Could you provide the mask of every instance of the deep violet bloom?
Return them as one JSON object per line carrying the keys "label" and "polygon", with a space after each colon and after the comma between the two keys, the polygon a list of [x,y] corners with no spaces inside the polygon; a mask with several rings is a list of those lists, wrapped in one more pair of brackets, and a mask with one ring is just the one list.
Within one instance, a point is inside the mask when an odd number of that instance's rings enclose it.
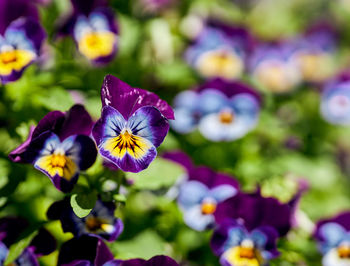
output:
{"label": "deep violet bloom", "polygon": [[115,77],[111,75],[106,75],[101,91],[102,107],[101,118],[97,121],[93,129],[93,136],[97,144],[100,154],[124,171],[133,172],[138,172],[144,170],[155,158],[157,153],[156,149],[163,141],[169,129],[168,119],[174,119],[173,110],[166,102],[162,100],[155,94],[138,88],[134,88]]}
{"label": "deep violet bloom", "polygon": [[220,77],[229,80],[237,79],[243,74],[245,67],[246,59],[252,48],[254,43],[251,34],[245,29],[240,27],[232,26],[216,21],[209,21],[198,36],[194,44],[187,49],[185,56],[187,61],[199,74],[205,78],[211,78]]}
{"label": "deep violet bloom", "polygon": [[261,102],[260,95],[250,87],[240,82],[234,81],[230,82],[217,78],[209,81],[202,85],[194,91],[186,91],[181,93],[175,98],[174,105],[176,120],[171,123],[172,128],[176,131],[182,133],[187,133],[192,131],[197,127],[203,136],[212,141],[231,141],[243,137],[257,125]]}
{"label": "deep violet bloom", "polygon": [[336,49],[337,37],[336,30],[328,23],[324,22],[320,22],[313,25],[301,36],[297,37],[294,43],[295,49],[292,56],[292,60],[295,60],[300,69],[303,80],[312,83],[322,83],[331,77],[335,71],[335,62],[334,58]]}
{"label": "deep violet bloom", "polygon": [[109,241],[114,241],[120,234],[123,230],[123,224],[120,219],[115,217],[114,213],[116,208],[115,204],[112,202],[105,202],[98,200],[95,205],[91,212],[84,218],[80,218],[76,216],[70,204],[69,198],[64,199],[64,200],[53,203],[50,207],[47,213],[48,218],[54,220],[59,219],[61,222],[62,228],[64,232],[69,232],[73,233],[77,237],[85,234],[96,235],[101,237]]}
{"label": "deep violet bloom", "polygon": [[14,81],[20,78],[24,70],[31,64],[37,60],[40,54],[41,47],[46,37],[44,30],[38,21],[38,12],[35,6],[31,1],[23,0],[3,0],[0,4],[0,79],[3,84]]}
{"label": "deep violet bloom", "polygon": [[56,188],[64,192],[71,191],[77,181],[80,171],[88,169],[95,161],[97,154],[95,143],[89,136],[92,128],[93,122],[90,116],[83,106],[79,105],[74,105],[68,112],[54,111],[48,113],[45,117],[41,119],[36,127],[31,129],[30,133],[27,140],[9,154],[9,158],[14,162],[27,163],[33,164],[35,168],[47,175],[51,180]]}
{"label": "deep violet bloom", "polygon": [[[12,262],[16,265],[23,266],[29,265],[34,266],[39,266],[38,257],[49,254],[56,249],[56,241],[52,235],[45,229],[41,228],[29,244],[17,258]],[[0,264],[3,265],[7,257],[9,249],[11,245],[18,241],[20,236],[24,232],[28,229],[28,222],[24,219],[17,217],[4,217],[0,219]]]}
{"label": "deep violet bloom", "polygon": [[326,84],[325,85],[322,93],[321,104],[320,108],[323,118],[328,122],[332,124],[339,125],[350,125],[350,71],[348,71],[343,73]]}
{"label": "deep violet bloom", "polygon": [[298,65],[292,57],[294,48],[291,43],[283,43],[265,44],[261,44],[256,48],[249,61],[249,70],[254,79],[262,86],[264,90],[276,93],[285,93],[294,90],[301,81],[301,74]]}
{"label": "deep violet bloom", "polygon": [[272,226],[260,226],[250,230],[246,228],[236,220],[226,220],[215,229],[211,242],[211,246],[215,254],[220,257],[220,264],[223,266],[253,266],[266,265],[269,260],[278,256],[279,254],[276,247],[276,242],[278,238],[278,233]]}
{"label": "deep violet bloom", "polygon": [[124,261],[114,259],[113,255],[105,244],[100,238],[87,235],[83,235],[83,236],[76,238],[70,240],[63,244],[60,250],[58,261],[58,265],[73,266],[156,266],[176,266],[178,265],[174,260],[169,257],[165,256],[157,256],[153,257],[147,261],[142,259],[133,259]]}
{"label": "deep violet bloom", "polygon": [[314,236],[318,242],[320,251],[323,255],[322,264],[324,266],[350,266],[350,212],[348,211],[340,214],[330,219],[321,220],[317,224]]}
{"label": "deep violet bloom", "polygon": [[70,34],[74,38],[78,51],[89,60],[95,64],[105,64],[113,60],[117,51],[118,35],[119,31],[117,22],[113,10],[107,7],[106,1],[100,0],[71,0],[73,8],[72,14],[65,19],[58,32],[62,35]]}

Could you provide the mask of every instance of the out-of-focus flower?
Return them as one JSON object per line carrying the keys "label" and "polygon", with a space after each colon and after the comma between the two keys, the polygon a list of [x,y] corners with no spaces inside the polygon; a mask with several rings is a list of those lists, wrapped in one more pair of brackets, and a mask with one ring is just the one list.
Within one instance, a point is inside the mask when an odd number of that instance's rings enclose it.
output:
{"label": "out-of-focus flower", "polygon": [[[41,228],[36,235],[29,244],[17,258],[13,262],[14,265],[23,266],[29,265],[34,266],[39,266],[38,257],[49,254],[56,249],[56,241],[52,235],[45,229]],[[17,217],[4,217],[0,219],[0,264],[3,265],[7,257],[10,246],[16,242],[20,236],[28,227],[28,222],[24,219]]]}
{"label": "out-of-focus flower", "polygon": [[298,66],[291,56],[293,49],[292,45],[288,43],[281,43],[279,44],[263,44],[258,47],[250,58],[250,63],[249,65],[250,71],[253,77],[265,90],[276,93],[285,93],[294,90],[301,81],[301,74]]}
{"label": "out-of-focus flower", "polygon": [[73,13],[67,18],[66,18],[60,27],[59,32],[62,36],[68,34],[72,35],[76,43],[78,51],[89,60],[95,64],[105,64],[112,61],[117,51],[118,35],[119,32],[117,22],[113,11],[106,7],[106,1],[96,0],[71,0],[73,7]]}
{"label": "out-of-focus flower", "polygon": [[316,228],[314,236],[319,243],[319,247],[321,252],[323,256],[322,262],[323,266],[350,266],[350,212],[348,211],[340,214],[333,218],[319,221]]}
{"label": "out-of-focus flower", "polygon": [[156,14],[161,12],[172,6],[176,1],[174,0],[138,0],[135,5],[136,8],[139,13],[140,11],[145,14]]}
{"label": "out-of-focus flower", "polygon": [[137,172],[144,170],[155,158],[157,153],[156,149],[163,141],[169,129],[168,119],[174,119],[173,109],[167,103],[159,98],[156,94],[140,89],[132,87],[113,76],[107,75],[104,80],[101,92],[102,104],[102,115],[93,128],[93,135],[102,156],[109,160],[119,167],[122,171]]}
{"label": "out-of-focus flower", "polygon": [[199,130],[203,136],[212,141],[231,141],[242,137],[255,127],[257,122],[260,109],[260,98],[259,94],[245,84],[238,82],[227,82],[221,79],[214,79],[201,86],[195,91],[186,91],[179,94],[175,99],[174,103],[176,120],[171,123],[173,129],[181,133],[187,133],[192,131],[198,126]]}
{"label": "out-of-focus flower", "polygon": [[95,161],[97,154],[95,143],[89,136],[93,125],[93,121],[83,106],[79,105],[75,105],[66,113],[58,111],[53,111],[47,114],[44,118],[40,120],[37,126],[32,128],[27,140],[9,154],[9,158],[14,162],[27,163],[33,164],[35,168],[47,175],[52,181],[56,188],[64,192],[71,191],[78,178],[80,171],[89,168]]}
{"label": "out-of-focus flower", "polygon": [[63,244],[60,250],[58,261],[58,265],[71,266],[150,266],[154,265],[161,266],[179,266],[174,260],[169,257],[165,256],[157,256],[153,257],[147,261],[142,259],[120,260],[114,259],[113,255],[105,244],[100,238],[92,236],[87,235],[83,235],[83,236],[76,238],[71,239]]}
{"label": "out-of-focus flower", "polygon": [[34,4],[26,0],[3,0],[0,4],[0,79],[2,83],[6,83],[14,81],[20,78],[24,69],[37,60],[40,55],[41,47],[46,37],[44,30],[38,22],[38,12]]}
{"label": "out-of-focus flower", "polygon": [[241,224],[234,220],[227,220],[219,225],[219,226],[214,232],[211,242],[211,246],[215,254],[220,257],[220,264],[224,266],[244,266],[249,265],[253,266],[264,265],[271,259],[278,256],[279,254],[276,247],[276,243],[278,236],[277,230],[270,226],[259,226],[249,231]]}
{"label": "out-of-focus flower", "polygon": [[105,202],[98,200],[95,205],[91,212],[86,217],[82,218],[76,216],[70,204],[69,198],[64,199],[64,200],[56,202],[52,204],[47,213],[48,218],[53,220],[58,219],[61,221],[62,227],[64,232],[69,232],[73,233],[77,237],[85,234],[96,235],[101,237],[109,241],[113,241],[120,235],[123,230],[123,225],[122,221],[114,216],[116,205],[112,202]]}
{"label": "out-of-focus flower", "polygon": [[335,30],[328,24],[324,23],[319,23],[310,28],[306,33],[295,41],[295,50],[293,53],[292,58],[298,65],[300,69],[303,80],[307,82],[316,83],[320,83],[325,81],[333,75],[335,71],[335,62],[334,57],[336,42]]}
{"label": "out-of-focus flower", "polygon": [[350,71],[343,73],[327,84],[326,84],[322,93],[321,106],[321,113],[325,120],[332,124],[341,125],[350,125]]}
{"label": "out-of-focus flower", "polygon": [[186,59],[191,66],[193,66],[200,75],[206,78],[213,78],[218,77],[230,80],[239,78],[245,70],[245,64],[246,58],[253,45],[253,41],[249,32],[243,28],[230,26],[219,22],[209,21],[197,38],[196,42],[186,51]]}
{"label": "out-of-focus flower", "polygon": [[207,167],[193,167],[188,173],[188,179],[180,185],[179,194],[177,200],[178,204],[184,215],[184,220],[187,225],[195,230],[202,231],[213,226],[215,222],[214,214],[218,204],[223,201],[233,196],[238,192],[239,186],[238,182],[230,176],[222,173],[217,173]]}

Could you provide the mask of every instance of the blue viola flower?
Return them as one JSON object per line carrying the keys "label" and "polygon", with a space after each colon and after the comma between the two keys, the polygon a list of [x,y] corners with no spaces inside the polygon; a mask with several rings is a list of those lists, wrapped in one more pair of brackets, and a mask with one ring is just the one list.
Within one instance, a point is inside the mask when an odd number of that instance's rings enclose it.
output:
{"label": "blue viola flower", "polygon": [[160,266],[178,266],[175,260],[167,256],[162,255],[153,257],[148,260],[138,259],[124,260],[120,260],[114,259],[114,257],[104,242],[100,238],[92,236],[87,235],[83,235],[83,236],[72,239],[64,243],[61,247],[58,259],[58,265],[73,266],[151,266],[155,265]]}
{"label": "blue viola flower", "polygon": [[238,182],[230,176],[221,173],[217,173],[206,167],[192,167],[188,169],[188,178],[180,185],[177,200],[179,206],[183,213],[185,223],[190,227],[198,231],[202,231],[213,226],[215,222],[214,213],[218,204],[223,201],[233,196],[238,192],[239,188]]}
{"label": "blue viola flower", "polygon": [[[38,21],[38,12],[35,6],[30,1],[20,0],[3,0],[0,4],[0,79],[3,84],[14,81],[20,78],[24,70],[31,64],[37,60],[40,55],[41,48],[46,36],[44,30]],[[17,7],[21,5],[21,9]]]}
{"label": "blue viola flower", "polygon": [[100,154],[105,158],[113,163],[123,171],[138,172],[146,169],[156,156],[157,152],[156,148],[162,143],[169,130],[168,119],[174,119],[174,115],[171,107],[164,101],[159,98],[156,94],[140,89],[132,87],[113,76],[106,76],[101,90],[102,106],[103,106],[101,118],[97,121],[93,129],[93,136],[99,149]]}
{"label": "blue viola flower", "polygon": [[301,81],[301,73],[298,65],[292,57],[294,47],[289,43],[276,43],[274,44],[263,44],[256,48],[250,59],[249,67],[251,75],[261,85],[264,90],[276,93],[285,93],[294,90]]}
{"label": "blue viola flower", "polygon": [[322,93],[321,106],[320,106],[322,117],[328,122],[332,124],[339,125],[350,125],[350,72],[345,72],[340,75],[325,85]]}
{"label": "blue viola flower", "polygon": [[260,108],[260,98],[259,94],[249,87],[242,83],[238,82],[227,82],[221,79],[214,79],[202,85],[195,91],[187,91],[179,94],[175,99],[174,105],[176,120],[171,122],[172,129],[181,133],[187,133],[192,131],[198,127],[199,130],[203,136],[212,141],[231,141],[243,137],[257,125]]}
{"label": "blue viola flower", "polygon": [[185,57],[189,64],[202,76],[206,78],[211,78],[220,77],[229,80],[237,79],[241,76],[245,69],[245,64],[246,58],[252,47],[253,43],[251,35],[243,28],[226,25],[217,21],[209,21],[197,38],[195,42],[187,51]]}
{"label": "blue viola flower", "polygon": [[72,0],[73,10],[72,14],[62,24],[58,32],[62,35],[70,34],[74,38],[78,51],[90,61],[95,64],[99,65],[108,63],[114,58],[117,51],[118,38],[119,28],[113,11],[106,6],[106,1],[96,0],[90,0],[86,1],[80,0]]}
{"label": "blue viola flower", "polygon": [[52,220],[60,220],[64,232],[71,232],[77,237],[88,234],[91,235],[95,235],[103,238],[109,241],[114,241],[122,232],[124,227],[122,221],[114,216],[114,214],[116,207],[113,202],[105,202],[98,200],[95,205],[91,212],[86,217],[82,218],[76,216],[70,204],[69,198],[64,199],[64,200],[56,202],[52,204],[47,213],[48,218]]}
{"label": "blue viola flower", "polygon": [[215,254],[220,257],[220,264],[223,266],[255,266],[266,265],[269,260],[279,255],[276,246],[276,242],[278,238],[278,233],[273,227],[267,226],[261,226],[249,231],[241,224],[234,220],[227,220],[219,225],[214,232],[211,242],[211,246]]}
{"label": "blue viola flower", "polygon": [[93,124],[92,119],[83,106],[79,105],[75,105],[66,113],[55,111],[51,112],[42,119],[35,128],[32,128],[27,140],[21,145],[10,153],[9,157],[13,162],[29,163],[33,164],[35,168],[47,175],[58,189],[64,192],[68,192],[72,190],[78,178],[80,171],[88,169],[95,161],[97,154],[96,146],[90,136]]}
{"label": "blue viola flower", "polygon": [[346,266],[350,265],[350,212],[344,212],[333,218],[322,220],[317,223],[316,229],[314,235],[319,244],[319,248],[323,256],[322,262],[323,266]]}

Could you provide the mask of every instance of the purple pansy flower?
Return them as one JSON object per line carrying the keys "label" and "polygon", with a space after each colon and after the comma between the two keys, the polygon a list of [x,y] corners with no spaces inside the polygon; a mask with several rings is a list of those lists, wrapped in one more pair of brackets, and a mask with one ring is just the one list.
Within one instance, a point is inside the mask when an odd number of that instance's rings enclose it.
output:
{"label": "purple pansy flower", "polygon": [[331,81],[326,84],[322,93],[321,106],[321,113],[324,119],[328,122],[332,124],[339,125],[350,125],[350,72],[348,71],[343,73]]}
{"label": "purple pansy flower", "polygon": [[71,191],[78,178],[80,171],[89,168],[95,161],[97,154],[95,143],[89,136],[91,132],[93,121],[83,106],[79,105],[75,105],[66,113],[58,111],[53,111],[47,114],[29,134],[28,139],[21,145],[9,154],[9,158],[14,162],[29,163],[33,164],[35,168],[39,170],[48,176],[56,187],[58,189],[64,192]]}
{"label": "purple pansy flower", "polygon": [[140,89],[132,87],[113,76],[106,75],[101,91],[102,105],[102,115],[93,128],[93,136],[98,146],[100,154],[124,171],[137,172],[144,170],[155,158],[157,153],[156,149],[163,141],[169,129],[168,119],[174,119],[173,109],[167,103],[159,98],[156,94]]}
{"label": "purple pansy flower", "polygon": [[214,21],[209,21],[197,38],[196,42],[188,49],[185,56],[189,64],[195,68],[200,75],[206,78],[211,78],[220,77],[229,80],[237,79],[241,76],[245,69],[245,64],[246,58],[253,45],[252,37],[248,31],[243,28],[226,25],[220,22]]}
{"label": "purple pansy flower", "polygon": [[265,90],[276,93],[283,93],[288,92],[296,88],[296,87],[301,81],[301,74],[297,64],[291,57],[294,47],[288,43],[273,44],[262,44],[256,48],[250,59],[249,68],[253,77]]}
{"label": "purple pansy flower", "polygon": [[157,256],[153,257],[147,261],[142,259],[133,259],[124,261],[114,259],[113,255],[105,244],[100,238],[92,236],[87,235],[83,235],[83,236],[76,238],[70,240],[63,244],[60,250],[58,261],[58,265],[71,266],[156,266],[179,266],[174,260],[169,257],[165,256]]}
{"label": "purple pansy flower", "polygon": [[178,187],[177,198],[177,202],[183,213],[185,223],[190,227],[198,231],[202,231],[213,226],[215,221],[214,217],[214,213],[218,204],[223,201],[235,195],[239,189],[239,183],[232,177],[222,173],[217,173],[207,167],[195,167],[188,156],[181,152],[173,152],[164,154],[164,158],[171,160],[183,166],[187,171],[187,175],[185,179],[181,181]]}
{"label": "purple pansy flower", "polygon": [[[15,260],[13,265],[24,266],[28,265],[35,266],[39,266],[38,257],[49,254],[56,249],[56,241],[52,235],[45,229],[41,228],[31,242]],[[10,246],[16,242],[20,236],[28,227],[28,222],[24,219],[17,217],[4,217],[0,219],[0,264],[3,265],[7,257],[9,250]]]}
{"label": "purple pansy flower", "polygon": [[46,37],[44,30],[38,22],[38,12],[34,4],[26,0],[3,0],[0,4],[0,79],[2,83],[6,83],[14,81],[20,78],[24,69],[37,60],[40,54],[41,47]]}
{"label": "purple pansy flower", "polygon": [[120,234],[123,230],[123,225],[122,221],[114,216],[114,214],[116,207],[113,202],[105,202],[98,200],[95,205],[91,212],[84,218],[80,218],[76,216],[70,204],[69,198],[65,198],[67,199],[53,203],[49,209],[47,214],[48,218],[53,220],[58,219],[60,220],[64,232],[70,232],[74,234],[74,236],[80,236],[86,234],[96,235],[101,237],[109,241],[114,241]]}
{"label": "purple pansy flower", "polygon": [[350,212],[348,211],[340,214],[333,218],[319,221],[316,228],[314,235],[319,244],[319,248],[323,256],[322,262],[323,266],[350,266]]}
{"label": "purple pansy flower", "polygon": [[253,266],[264,265],[271,259],[279,255],[276,246],[278,235],[277,231],[272,226],[260,226],[253,229],[249,230],[237,221],[235,220],[226,220],[217,227],[211,240],[211,246],[215,254],[220,257],[220,264],[223,266],[244,266],[249,265]]}
{"label": "purple pansy flower", "polygon": [[221,79],[214,79],[202,85],[195,91],[186,91],[179,94],[175,99],[175,110],[176,120],[171,123],[173,129],[181,133],[187,133],[193,131],[197,126],[202,135],[208,139],[214,141],[231,141],[242,137],[255,127],[258,121],[258,117],[260,109],[261,100],[258,93],[243,83],[237,82],[228,82]]}
{"label": "purple pansy flower", "polygon": [[67,34],[72,35],[80,53],[93,63],[98,64],[104,64],[110,62],[114,57],[117,51],[118,35],[119,31],[116,19],[113,11],[106,6],[106,1],[98,0],[71,0],[73,7],[73,13],[64,22],[59,31],[62,35]]}
{"label": "purple pansy flower", "polygon": [[334,28],[329,24],[325,22],[321,22],[314,25],[308,29],[304,35],[297,38],[294,43],[295,47],[292,57],[300,68],[303,80],[307,82],[316,83],[324,82],[333,75],[335,68],[334,56],[336,45],[336,33]]}

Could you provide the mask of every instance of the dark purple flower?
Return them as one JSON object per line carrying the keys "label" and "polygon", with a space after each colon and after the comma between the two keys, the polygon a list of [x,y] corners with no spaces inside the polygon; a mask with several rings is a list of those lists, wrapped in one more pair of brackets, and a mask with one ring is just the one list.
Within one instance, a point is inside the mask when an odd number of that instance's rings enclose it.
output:
{"label": "dark purple flower", "polygon": [[192,167],[188,172],[188,179],[183,182],[182,183],[179,188],[179,194],[177,198],[178,204],[184,215],[184,220],[187,225],[195,230],[202,231],[213,226],[215,222],[214,214],[219,203],[235,195],[239,189],[239,183],[232,177],[222,173],[217,173],[207,167]]}
{"label": "dark purple flower", "polygon": [[148,260],[140,259],[134,259],[123,261],[119,261],[115,260],[114,262],[108,262],[102,266],[177,266],[179,265],[176,261],[169,257],[164,255],[159,255],[153,257]]}
{"label": "dark purple flower", "polygon": [[173,111],[169,105],[155,94],[144,90],[132,87],[113,76],[107,75],[104,80],[101,92],[102,104],[102,115],[93,128],[93,136],[98,146],[101,155],[115,164],[123,171],[136,172],[144,170],[155,158],[157,153],[156,149],[163,141],[169,129],[168,119],[174,119]]}
{"label": "dark purple flower", "polygon": [[187,133],[192,131],[198,126],[199,131],[208,139],[214,141],[231,141],[243,137],[256,126],[260,109],[261,99],[258,93],[248,86],[242,83],[234,81],[230,82],[218,78],[209,81],[202,85],[195,91],[186,91],[179,94],[175,99],[175,110],[176,120],[171,123],[173,129],[181,133]]}
{"label": "dark purple flower", "polygon": [[227,219],[233,219],[237,220],[249,231],[261,226],[269,226],[273,228],[278,232],[280,236],[284,236],[290,230],[292,223],[292,217],[294,210],[294,205],[289,203],[283,204],[276,199],[271,197],[262,197],[259,190],[258,192],[250,194],[243,193],[239,193],[235,196],[224,201],[218,204],[216,212],[214,214],[216,222],[219,224],[223,222]]}
{"label": "dark purple flower", "polygon": [[122,221],[114,216],[114,214],[116,207],[113,202],[105,202],[98,200],[95,205],[91,212],[86,217],[82,218],[76,216],[70,204],[69,198],[64,199],[64,200],[56,202],[52,204],[47,213],[48,218],[53,220],[58,219],[60,220],[64,232],[70,232],[78,237],[85,234],[96,235],[101,237],[109,241],[113,241],[120,235],[123,230],[123,225]]}
{"label": "dark purple flower", "polygon": [[83,106],[79,105],[75,105],[66,113],[58,111],[53,111],[47,114],[44,118],[40,120],[36,128],[31,130],[27,140],[21,145],[9,154],[9,158],[14,162],[29,163],[33,164],[35,168],[41,171],[49,177],[58,190],[65,192],[71,191],[77,181],[80,171],[88,169],[95,161],[97,154],[95,143],[89,136],[91,132],[93,121]]}
{"label": "dark purple flower", "polygon": [[78,51],[89,60],[96,64],[105,64],[109,62],[114,58],[117,51],[118,38],[119,28],[113,11],[106,6],[106,1],[96,0],[90,0],[86,1],[82,0],[71,0],[73,7],[72,14],[61,24],[59,32],[63,35],[68,34],[72,35],[76,43]]}
{"label": "dark purple flower", "polygon": [[323,256],[322,262],[324,266],[348,266],[350,262],[350,212],[348,211],[340,214],[334,217],[334,218],[322,220],[318,222],[315,230],[314,235],[319,244],[319,248]]}
{"label": "dark purple flower", "polygon": [[291,43],[281,42],[282,43],[262,44],[256,48],[249,61],[249,66],[250,72],[254,78],[265,90],[276,93],[282,93],[289,92],[296,88],[296,86],[300,84],[301,80],[301,73],[298,65],[292,57],[294,49],[294,47]]}
{"label": "dark purple flower", "polygon": [[267,226],[260,226],[250,230],[248,230],[241,224],[237,221],[229,219],[221,223],[216,229],[211,240],[211,246],[215,254],[220,257],[220,264],[224,266],[258,265],[265,265],[271,259],[279,255],[276,247],[276,243],[278,236],[278,232],[273,227]]}
{"label": "dark purple flower", "polygon": [[206,78],[211,78],[220,77],[229,80],[236,79],[240,77],[245,69],[246,58],[253,46],[254,42],[252,37],[246,29],[240,27],[232,26],[216,21],[208,21],[206,26],[199,35],[196,41],[186,52],[186,58],[189,64],[195,68],[200,75]]}
{"label": "dark purple flower", "polygon": [[182,166],[188,171],[190,171],[194,166],[191,158],[185,153],[179,150],[175,150],[175,151],[166,152],[162,154],[162,157],[168,160],[170,160]]}

